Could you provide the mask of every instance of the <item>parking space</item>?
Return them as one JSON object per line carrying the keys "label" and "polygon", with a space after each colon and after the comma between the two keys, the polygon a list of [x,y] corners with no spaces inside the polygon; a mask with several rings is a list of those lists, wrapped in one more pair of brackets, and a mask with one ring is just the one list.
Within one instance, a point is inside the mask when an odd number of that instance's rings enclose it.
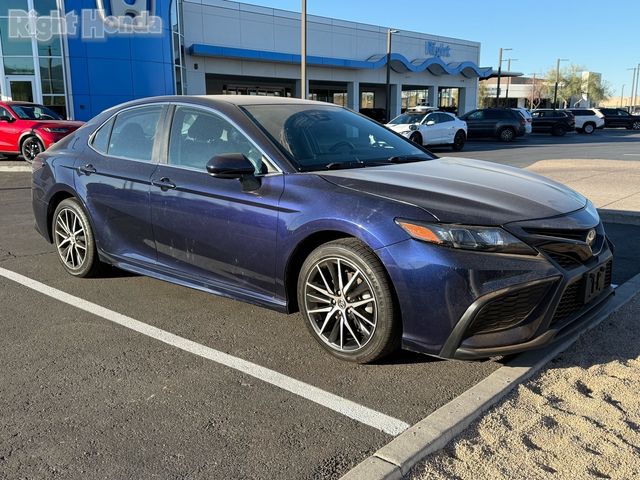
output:
{"label": "parking space", "polygon": [[[114,269],[99,279],[76,279],[64,273],[51,246],[34,232],[30,201],[30,176],[25,173],[3,173],[0,177],[0,267],[76,297],[64,302],[38,284],[19,284],[0,275],[0,353],[5,368],[0,371],[0,478],[76,477],[91,478],[336,478],[394,437],[402,426],[413,424],[502,366],[498,360],[473,362],[443,361],[404,351],[375,365],[352,365],[330,357],[311,338],[298,315],[289,316]],[[540,155],[563,159],[579,147],[573,135],[562,138],[531,136],[528,147],[482,142],[470,142],[462,155],[495,160],[507,155],[515,163],[535,163]],[[617,247],[613,282],[619,284],[640,271],[640,257],[635,253],[640,227],[607,223],[606,228]],[[640,134],[623,131],[607,131],[577,138],[617,159],[637,148],[626,137]],[[104,315],[79,299],[109,309]],[[180,338],[170,346],[162,331]],[[250,372],[238,366],[250,361],[256,368]],[[600,146],[608,134],[618,142]],[[118,313],[127,317],[127,322],[115,322]]]}

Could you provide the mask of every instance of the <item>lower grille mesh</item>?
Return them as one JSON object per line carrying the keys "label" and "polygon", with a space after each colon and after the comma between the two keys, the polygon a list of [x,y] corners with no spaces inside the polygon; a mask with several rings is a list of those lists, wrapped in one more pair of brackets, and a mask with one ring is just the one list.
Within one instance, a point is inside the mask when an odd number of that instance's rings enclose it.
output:
{"label": "lower grille mesh", "polygon": [[501,296],[487,303],[481,308],[467,332],[467,336],[484,333],[497,331],[512,327],[523,321],[541,301],[549,286],[549,283],[542,283]]}

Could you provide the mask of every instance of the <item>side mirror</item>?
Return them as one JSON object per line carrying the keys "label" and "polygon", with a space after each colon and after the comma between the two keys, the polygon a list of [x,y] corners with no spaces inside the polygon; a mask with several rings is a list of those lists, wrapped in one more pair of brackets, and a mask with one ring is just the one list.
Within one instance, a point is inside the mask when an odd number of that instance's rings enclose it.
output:
{"label": "side mirror", "polygon": [[435,121],[431,120],[426,123],[427,126],[431,126],[435,125]]}
{"label": "side mirror", "polygon": [[9,116],[5,115],[1,115],[3,116],[0,116],[0,122],[4,122],[11,123],[13,120],[13,118]]}
{"label": "side mirror", "polygon": [[207,162],[206,169],[211,176],[219,178],[232,179],[241,178],[247,175],[253,175],[255,171],[254,165],[250,162],[246,156],[240,153],[229,153],[215,156]]}

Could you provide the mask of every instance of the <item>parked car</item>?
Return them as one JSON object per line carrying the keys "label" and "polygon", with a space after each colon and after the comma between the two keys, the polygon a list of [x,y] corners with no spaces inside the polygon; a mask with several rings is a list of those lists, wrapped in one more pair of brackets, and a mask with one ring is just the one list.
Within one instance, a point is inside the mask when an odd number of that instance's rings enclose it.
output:
{"label": "parked car", "polygon": [[37,104],[22,102],[0,102],[0,153],[8,155],[21,155],[27,162],[32,162],[35,156],[80,127],[83,123],[64,120],[56,113],[47,107]]}
{"label": "parked car", "polygon": [[418,144],[427,146],[444,145],[450,145],[454,151],[461,151],[466,143],[467,125],[453,114],[439,111],[431,107],[415,107],[391,120],[386,126],[396,132]]}
{"label": "parked car", "polygon": [[522,115],[510,109],[489,108],[474,110],[463,115],[459,118],[467,123],[468,137],[496,137],[503,141],[508,142],[513,141],[516,137],[526,135],[526,121]]}
{"label": "parked car", "polygon": [[[425,149],[373,121],[340,106],[297,99],[250,96],[172,96],[138,100],[112,108],[36,157],[33,166],[33,206],[37,229],[54,247],[64,270],[75,277],[97,275],[104,263],[197,289],[288,312],[301,310],[304,323],[321,346],[341,359],[368,363],[402,347],[445,358],[475,358],[509,354],[541,346],[580,327],[588,312],[611,295],[612,252],[597,210],[584,196],[560,184],[519,168],[461,158],[436,158]],[[283,342],[297,342],[284,325],[273,325],[274,333],[284,328]]]}
{"label": "parked car", "polygon": [[621,108],[597,108],[596,110],[603,115],[605,122],[605,128],[624,128],[636,130],[640,130],[640,115],[633,115]]}
{"label": "parked car", "polygon": [[521,108],[517,107],[519,108],[512,108],[512,110],[516,111],[521,114],[524,118],[526,122],[525,127],[526,134],[531,134],[532,132],[532,116],[529,110],[525,108]]}
{"label": "parked car", "polygon": [[386,113],[386,109],[382,108],[361,108],[358,112],[380,123],[384,123],[387,118]]}
{"label": "parked car", "polygon": [[531,112],[532,116],[532,129],[534,133],[549,133],[555,136],[564,136],[566,133],[575,129],[575,120],[573,114],[570,112],[562,110],[550,109],[538,109]]}
{"label": "parked car", "polygon": [[568,110],[574,117],[576,130],[581,133],[593,134],[596,129],[604,128],[605,122],[603,114],[594,109],[585,109],[573,108]]}

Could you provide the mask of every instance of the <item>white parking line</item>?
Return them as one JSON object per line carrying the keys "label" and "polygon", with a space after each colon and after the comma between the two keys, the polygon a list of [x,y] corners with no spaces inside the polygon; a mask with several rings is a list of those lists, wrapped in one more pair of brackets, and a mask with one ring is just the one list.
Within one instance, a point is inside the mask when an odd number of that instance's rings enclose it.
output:
{"label": "white parking line", "polygon": [[57,289],[12,271],[0,267],[1,276],[55,299],[175,347],[244,373],[330,409],[357,421],[392,435],[397,435],[409,428],[409,424],[341,397],[256,364],[213,349],[126,316]]}

